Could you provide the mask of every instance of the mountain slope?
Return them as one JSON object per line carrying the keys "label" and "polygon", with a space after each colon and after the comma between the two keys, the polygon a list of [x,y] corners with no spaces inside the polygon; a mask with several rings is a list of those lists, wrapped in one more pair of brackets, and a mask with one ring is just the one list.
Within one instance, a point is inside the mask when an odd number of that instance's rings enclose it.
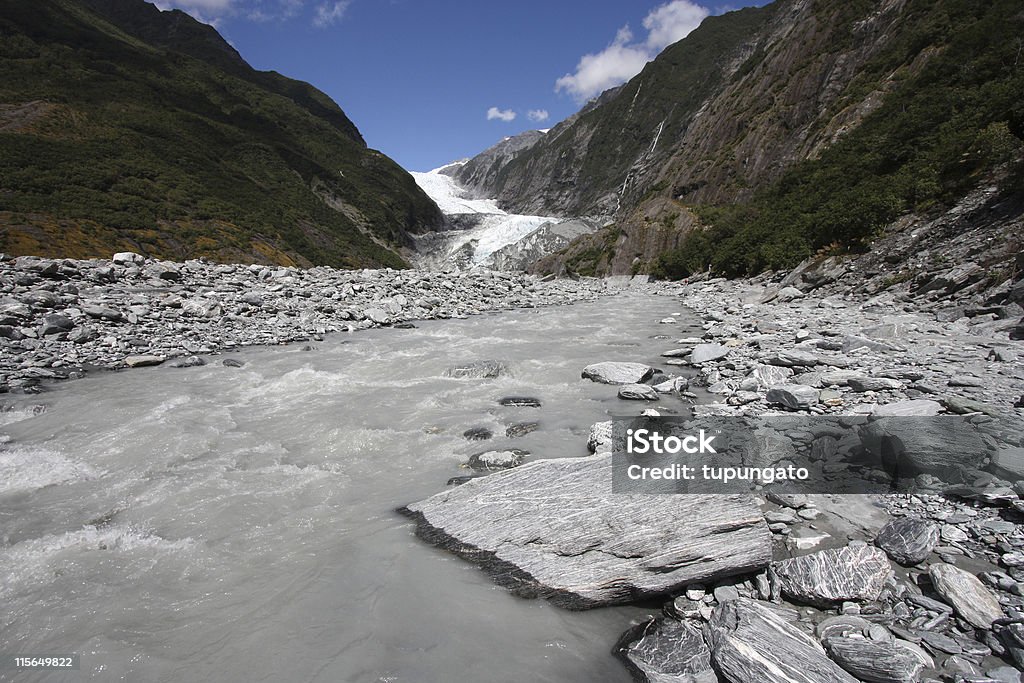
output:
{"label": "mountain slope", "polygon": [[442,214],[405,171],[381,153],[368,149],[355,126],[335,103],[310,85],[251,68],[215,31],[179,11],[162,12],[142,0],[0,0],[0,197],[0,251],[82,257],[103,256],[120,249],[138,249],[155,256],[351,267],[406,264],[398,252],[411,243],[411,235],[443,227]]}
{"label": "mountain slope", "polygon": [[556,127],[542,140],[503,166],[491,190],[511,209],[542,208],[552,213],[613,214],[615,226],[580,240],[534,267],[539,272],[568,269],[593,274],[643,272],[656,268],[675,276],[706,267],[729,275],[790,266],[819,249],[858,250],[874,231],[908,210],[940,211],[1020,155],[1020,122],[1022,8],[1011,0],[779,0],[760,10],[744,10],[710,18],[685,39],[666,49],[643,72],[585,113]]}

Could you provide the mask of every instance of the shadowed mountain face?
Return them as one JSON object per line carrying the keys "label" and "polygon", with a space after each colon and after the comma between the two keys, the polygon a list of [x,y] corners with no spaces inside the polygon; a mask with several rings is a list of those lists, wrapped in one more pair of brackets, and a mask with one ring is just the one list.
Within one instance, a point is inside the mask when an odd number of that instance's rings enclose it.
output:
{"label": "shadowed mountain face", "polygon": [[109,256],[111,252],[129,249],[169,258],[207,257],[214,260],[351,267],[405,265],[399,251],[411,243],[410,235],[439,229],[444,222],[439,210],[404,170],[384,155],[367,148],[357,128],[333,101],[310,85],[274,73],[254,71],[215,30],[178,11],[162,12],[142,0],[0,0],[0,238],[1,251],[78,257]]}
{"label": "shadowed mountain face", "polygon": [[1020,192],[1021,127],[1020,92],[1024,92],[1024,62],[1019,49],[1024,17],[1020,4],[1011,0],[778,0],[770,5],[711,17],[685,39],[667,48],[631,81],[604,96],[533,143],[465,180],[509,210],[557,215],[611,216],[615,225],[583,238],[533,267],[539,272],[570,270],[586,274],[650,272],[679,276],[708,268],[729,276],[791,266],[823,250],[858,251],[892,221],[909,213],[932,215],[947,209],[979,185],[998,181],[1009,192]]}

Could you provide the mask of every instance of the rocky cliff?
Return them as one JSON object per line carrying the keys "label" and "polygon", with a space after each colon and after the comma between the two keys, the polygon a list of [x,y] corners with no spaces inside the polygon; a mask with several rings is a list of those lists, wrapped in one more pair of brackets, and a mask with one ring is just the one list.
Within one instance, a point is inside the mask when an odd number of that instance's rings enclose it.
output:
{"label": "rocky cliff", "polygon": [[[780,0],[770,5],[709,18],[688,37],[666,49],[638,75],[494,170],[484,189],[511,208],[561,215],[609,215],[615,226],[583,238],[533,267],[541,273],[566,269],[596,274],[642,272],[661,267],[660,256],[673,253],[687,263],[667,274],[679,276],[706,267],[731,275],[789,266],[825,247],[857,251],[883,226],[913,211],[929,216],[945,210],[1007,163],[1020,162],[1021,150],[1013,92],[1024,88],[1013,38],[1024,25],[1020,4],[996,1],[924,0],[841,1],[837,0]],[[688,238],[685,258],[678,253],[686,237],[710,227],[719,229],[699,244]],[[1018,172],[1011,172],[1007,192],[1016,192]]]}

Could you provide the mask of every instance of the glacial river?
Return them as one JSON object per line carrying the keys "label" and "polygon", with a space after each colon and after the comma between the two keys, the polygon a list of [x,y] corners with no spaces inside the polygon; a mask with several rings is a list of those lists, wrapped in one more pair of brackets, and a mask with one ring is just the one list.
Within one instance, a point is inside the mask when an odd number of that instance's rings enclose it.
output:
{"label": "glacial river", "polygon": [[[471,453],[502,445],[528,449],[536,457],[584,456],[588,425],[611,414],[635,414],[643,407],[616,399],[615,388],[579,379],[584,365],[603,360],[653,360],[671,344],[654,335],[689,336],[695,328],[657,323],[680,310],[674,299],[626,292],[597,303],[490,314],[463,320],[421,322],[411,330],[385,329],[329,336],[326,341],[232,353],[245,367],[224,367],[216,355],[202,368],[162,367],[92,374],[84,380],[60,383],[39,396],[5,397],[12,410],[0,416],[0,533],[0,654],[80,654],[82,671],[58,674],[0,671],[1,681],[272,681],[452,683],[458,681],[629,682],[628,672],[609,652],[622,630],[652,610],[634,607],[567,612],[542,601],[520,599],[495,586],[480,569],[415,538],[412,523],[393,510],[441,491]],[[494,380],[446,379],[444,369],[470,359],[508,360],[512,375]],[[499,407],[496,400],[507,395],[537,396],[541,409]],[[507,424],[539,419],[539,430],[514,440],[504,437]],[[493,429],[491,442],[466,442],[461,432],[476,425]],[[666,407],[681,407],[676,399],[662,399]]]}

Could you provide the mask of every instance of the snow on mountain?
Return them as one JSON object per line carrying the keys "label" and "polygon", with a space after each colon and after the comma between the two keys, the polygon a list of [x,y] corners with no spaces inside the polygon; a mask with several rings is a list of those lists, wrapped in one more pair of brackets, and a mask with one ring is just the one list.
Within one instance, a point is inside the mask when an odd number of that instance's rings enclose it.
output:
{"label": "snow on mountain", "polygon": [[496,200],[476,198],[444,171],[466,162],[460,161],[440,167],[429,172],[412,172],[415,181],[438,205],[444,214],[454,219],[453,223],[469,227],[444,233],[444,240],[431,246],[432,256],[423,263],[446,263],[470,266],[491,267],[491,256],[497,251],[526,237],[545,224],[560,220],[552,217],[509,214],[498,207]]}

